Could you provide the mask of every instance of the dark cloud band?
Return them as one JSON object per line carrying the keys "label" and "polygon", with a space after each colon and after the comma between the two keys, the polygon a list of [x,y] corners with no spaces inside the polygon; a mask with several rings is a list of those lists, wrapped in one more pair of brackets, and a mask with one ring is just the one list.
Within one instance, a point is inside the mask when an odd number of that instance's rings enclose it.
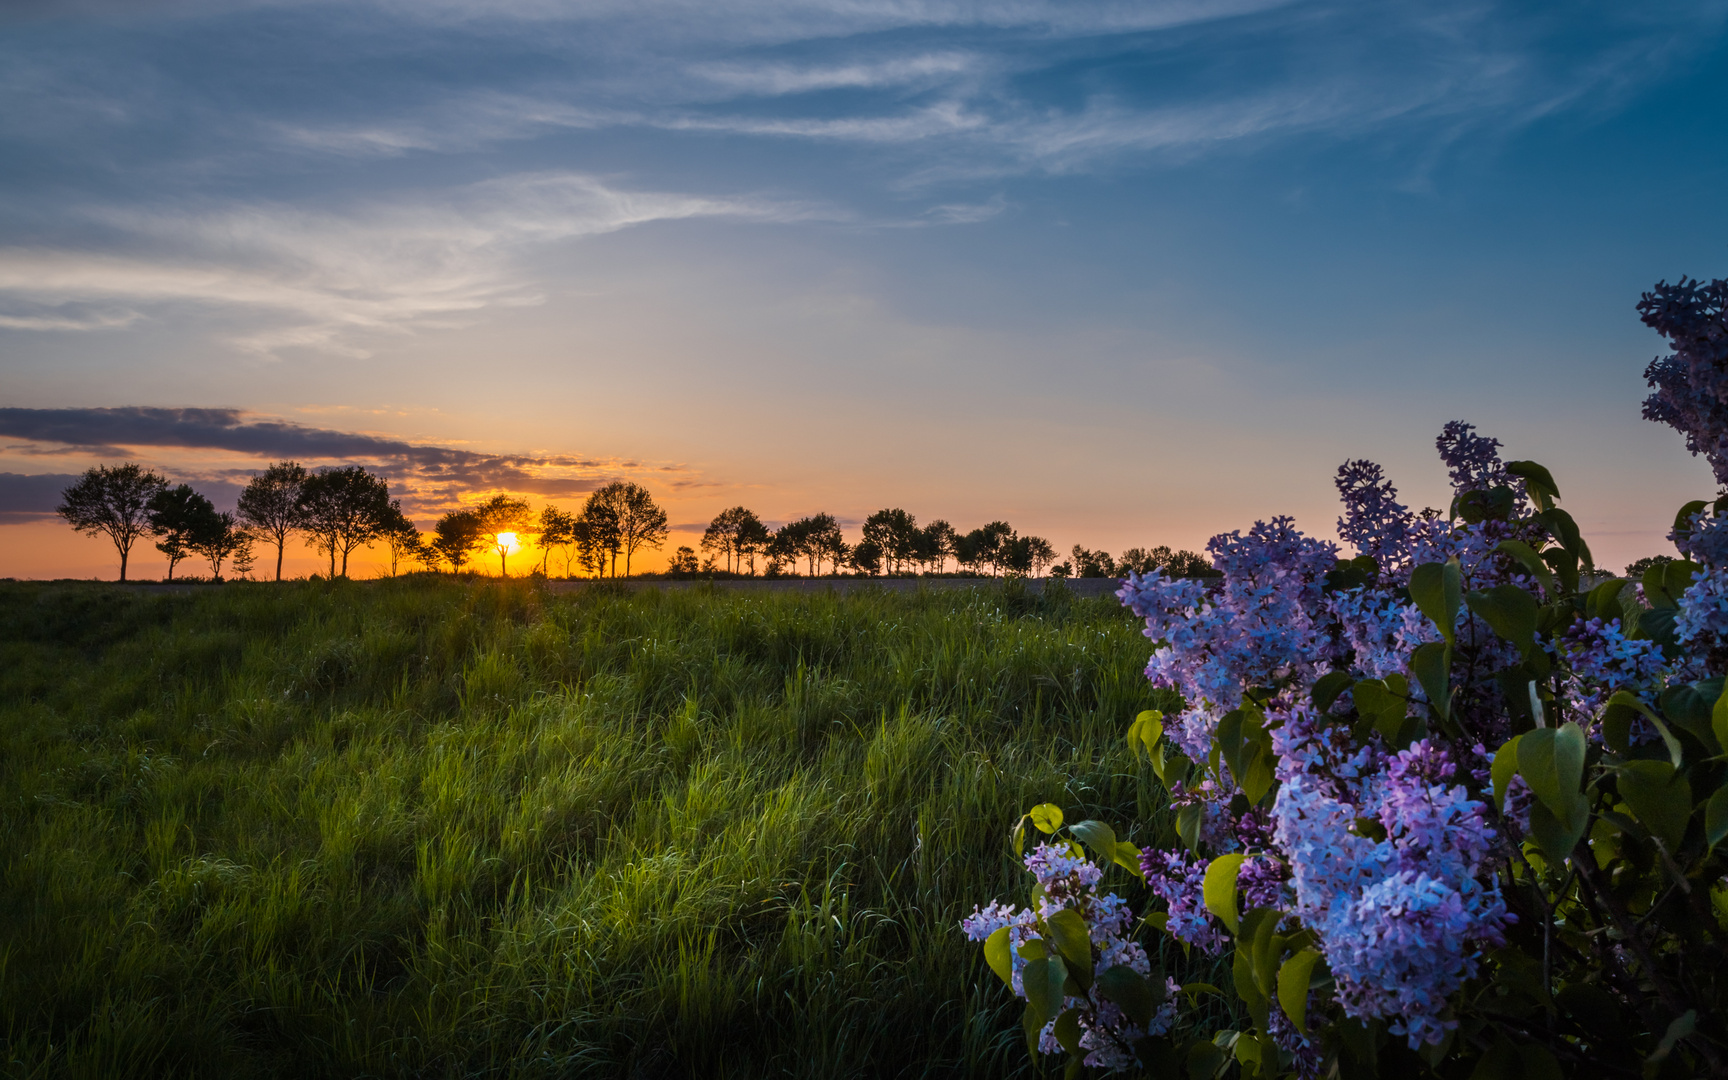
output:
{"label": "dark cloud band", "polygon": [[[570,497],[585,494],[603,483],[607,474],[642,466],[633,462],[608,462],[567,455],[497,455],[255,418],[240,409],[133,407],[105,408],[0,408],[0,435],[53,447],[47,453],[112,458],[151,448],[220,450],[268,459],[367,463],[415,488],[410,500],[449,499],[470,491],[504,489],[547,497]],[[0,522],[29,520],[49,515],[72,475],[29,475],[0,473]],[[545,475],[547,468],[592,470],[594,476]],[[216,484],[225,488],[245,483],[242,475],[226,475]]]}

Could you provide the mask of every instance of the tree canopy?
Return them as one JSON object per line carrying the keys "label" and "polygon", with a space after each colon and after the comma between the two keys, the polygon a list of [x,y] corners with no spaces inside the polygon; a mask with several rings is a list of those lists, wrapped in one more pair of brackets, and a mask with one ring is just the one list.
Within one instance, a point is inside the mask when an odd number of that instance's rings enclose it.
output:
{"label": "tree canopy", "polygon": [[285,545],[288,535],[300,527],[302,489],[309,476],[308,471],[296,461],[272,463],[264,472],[250,479],[239,498],[237,510],[240,520],[259,536],[274,545],[277,553],[275,579],[281,581]]}
{"label": "tree canopy", "polygon": [[153,498],[168,486],[165,477],[131,462],[112,467],[99,465],[87,470],[79,480],[65,490],[56,512],[76,530],[89,535],[105,535],[114,543],[120,559],[120,580],[125,581],[130,550],[138,538],[150,533],[150,505]]}
{"label": "tree canopy", "polygon": [[337,576],[339,555],[341,576],[346,576],[348,559],[353,550],[376,541],[395,517],[386,482],[359,465],[323,468],[305,480],[297,503],[300,517],[297,527],[307,536],[315,550],[327,554],[330,560],[330,577]]}

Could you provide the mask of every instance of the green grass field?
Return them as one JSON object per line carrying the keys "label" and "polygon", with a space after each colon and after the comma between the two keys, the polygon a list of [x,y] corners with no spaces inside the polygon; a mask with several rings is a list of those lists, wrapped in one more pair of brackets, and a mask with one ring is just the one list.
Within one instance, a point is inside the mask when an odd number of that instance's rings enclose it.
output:
{"label": "green grass field", "polygon": [[1142,844],[1170,828],[1159,785],[1125,748],[1127,722],[1156,700],[1140,674],[1149,645],[1115,601],[1045,597],[1002,586],[906,595],[796,596],[596,589],[551,597],[527,584],[416,579],[366,583],[237,584],[171,595],[99,585],[0,584],[0,1000],[4,1069],[11,1076],[859,1076],[1006,1076],[1031,1074],[1016,1006],[955,925],[978,902],[1026,895],[1005,837],[1017,815],[1041,800],[1112,821]]}

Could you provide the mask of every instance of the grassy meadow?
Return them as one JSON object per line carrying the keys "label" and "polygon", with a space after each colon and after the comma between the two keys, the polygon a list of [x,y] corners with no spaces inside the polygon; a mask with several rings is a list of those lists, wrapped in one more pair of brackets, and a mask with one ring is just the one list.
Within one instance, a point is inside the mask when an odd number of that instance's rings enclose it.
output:
{"label": "grassy meadow", "polygon": [[174,593],[91,584],[0,583],[0,1066],[9,1077],[282,1076],[1000,1077],[1032,1074],[1014,1003],[955,925],[978,902],[1024,896],[1028,880],[1007,851],[1007,828],[1037,801],[1112,821],[1142,845],[1172,834],[1157,781],[1131,759],[1122,736],[1135,711],[1158,703],[1141,676],[1148,644],[1115,601],[1041,595],[1001,585],[914,594],[795,595],[595,588],[553,596],[529,583],[418,578],[388,581],[239,584]]}

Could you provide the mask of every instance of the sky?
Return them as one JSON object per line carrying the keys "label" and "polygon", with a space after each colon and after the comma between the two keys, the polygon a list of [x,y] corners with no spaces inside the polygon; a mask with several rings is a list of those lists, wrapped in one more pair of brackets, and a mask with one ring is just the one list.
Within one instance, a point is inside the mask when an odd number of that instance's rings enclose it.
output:
{"label": "sky", "polygon": [[[1640,419],[1644,366],[1668,349],[1636,316],[1638,296],[1662,279],[1728,277],[1728,0],[1610,3],[931,0],[244,0],[15,0],[0,10],[0,577],[114,577],[112,545],[74,535],[51,514],[60,489],[91,464],[141,461],[229,506],[246,479],[274,459],[378,468],[419,523],[502,490],[570,508],[612,478],[643,483],[670,512],[674,545],[693,542],[717,510],[742,503],[772,524],[825,510],[849,528],[884,506],[969,529],[1000,518],[1061,548],[1187,547],[1280,513],[1317,536],[1335,536],[1334,471],[1347,458],[1378,460],[1412,506],[1447,504],[1433,437],[1456,418],[1549,468],[1605,567],[1661,551],[1675,508],[1716,488],[1677,433]],[[163,561],[146,546],[130,573],[157,577]]]}

